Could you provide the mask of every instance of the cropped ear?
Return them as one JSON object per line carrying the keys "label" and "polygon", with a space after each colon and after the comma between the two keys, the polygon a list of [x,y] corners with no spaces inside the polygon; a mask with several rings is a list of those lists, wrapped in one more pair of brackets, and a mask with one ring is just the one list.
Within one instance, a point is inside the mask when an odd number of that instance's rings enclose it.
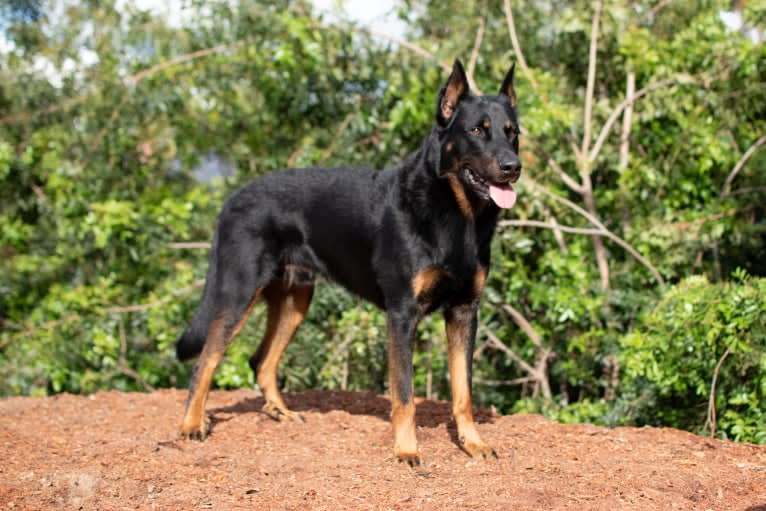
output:
{"label": "cropped ear", "polygon": [[441,90],[439,94],[437,106],[437,121],[440,126],[446,126],[452,118],[460,101],[469,94],[469,87],[465,72],[459,59],[455,59],[451,74],[446,84]]}
{"label": "cropped ear", "polygon": [[513,84],[515,67],[515,62],[514,62],[508,72],[499,91],[499,95],[508,97],[510,101],[512,107],[516,108],[516,96]]}

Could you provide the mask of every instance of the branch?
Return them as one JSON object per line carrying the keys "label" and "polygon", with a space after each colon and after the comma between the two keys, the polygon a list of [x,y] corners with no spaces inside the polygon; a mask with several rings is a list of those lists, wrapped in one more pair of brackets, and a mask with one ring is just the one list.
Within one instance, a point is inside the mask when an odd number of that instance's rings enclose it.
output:
{"label": "branch", "polygon": [[211,242],[172,242],[165,245],[169,248],[174,249],[211,249]]}
{"label": "branch", "polygon": [[[600,229],[599,235],[605,236],[619,245],[631,254],[649,270],[662,289],[666,286],[664,280],[655,267],[634,248],[625,241],[610,231],[594,216],[570,201],[548,190],[543,186],[528,178],[527,182],[544,194],[574,210],[589,220],[594,225]],[[563,230],[561,226],[558,227]]]}
{"label": "branch", "polygon": [[659,2],[653,7],[649,10],[645,16],[645,19],[648,20],[655,16],[659,11],[672,1],[673,0],[662,0]]}
{"label": "branch", "polygon": [[541,388],[544,399],[549,402],[552,396],[547,374],[547,362],[551,355],[550,349],[544,348],[542,344],[542,338],[534,329],[528,321],[518,311],[508,304],[504,304],[502,307],[505,312],[509,314],[517,325],[529,336],[531,341],[537,347],[536,363],[535,368],[525,361],[503,342],[485,325],[481,326],[482,330],[486,332],[488,337],[487,345],[490,345],[504,352],[525,371],[529,374],[530,378],[537,383],[533,393],[536,394],[537,390]]}
{"label": "branch", "polygon": [[507,386],[522,385],[527,383],[531,383],[537,381],[535,377],[531,376],[522,377],[511,380],[498,380],[486,379],[477,377],[473,377],[472,381],[476,384],[491,386]]}
{"label": "branch", "polygon": [[596,66],[598,32],[601,10],[601,0],[595,2],[591,31],[587,85],[584,112],[584,129],[582,145],[582,155],[588,154],[588,149],[590,144],[591,134],[592,106],[594,93]]}
{"label": "branch", "polygon": [[468,65],[466,72],[468,79],[472,81],[480,47],[482,42],[485,26],[485,21],[482,16],[479,20],[479,27],[477,31],[472,52],[469,60]]}
{"label": "branch", "polygon": [[[565,172],[562,168],[536,139],[528,132],[522,128],[522,133],[527,141],[536,147],[547,159],[547,163],[554,171],[558,173],[562,180],[570,189],[579,194],[584,194],[584,187]],[[579,148],[572,142],[572,147],[576,155],[576,157],[579,161]]]}
{"label": "branch", "polygon": [[532,220],[504,220],[497,223],[498,227],[531,227],[555,230],[574,234],[593,235],[604,235],[604,231],[600,229],[584,228],[565,226],[558,224],[554,224],[551,222],[547,222]]}
{"label": "branch", "polygon": [[85,101],[96,92],[95,91],[91,91],[86,94],[75,98],[71,98],[60,103],[54,104],[33,112],[21,112],[8,115],[0,119],[0,124],[9,124],[28,121],[36,118],[40,116],[56,112],[60,110],[67,110],[72,107]]}
{"label": "branch", "polygon": [[[525,59],[521,48],[519,42],[515,27],[514,20],[510,3],[510,0],[504,0],[504,8],[510,36],[513,49],[520,66],[532,85],[533,90],[540,93],[539,86],[529,68]],[[542,94],[543,101],[547,102],[546,95]]]}
{"label": "branch", "polygon": [[527,335],[536,347],[542,349],[542,339],[541,337],[523,315],[510,305],[508,304],[503,304],[502,309],[511,316],[514,321]]}
{"label": "branch", "polygon": [[134,379],[148,392],[156,390],[144,380],[139,373],[134,370],[128,365],[126,357],[127,353],[127,342],[123,323],[120,320],[119,324],[120,352],[117,363],[121,373]]}
{"label": "branch", "polygon": [[632,105],[636,100],[652,91],[673,84],[680,83],[683,79],[688,77],[682,76],[667,79],[657,82],[639,90],[631,97],[626,98],[613,110],[600,132],[596,142],[588,155],[589,161],[594,162],[613,125],[616,121],[620,114],[628,105]]}
{"label": "branch", "polygon": [[246,40],[238,40],[231,43],[224,44],[209,48],[202,49],[197,51],[175,57],[165,62],[147,68],[127,78],[127,80],[135,84],[147,77],[171,67],[199,58],[222,52],[228,49],[237,47],[248,41]]}
{"label": "branch", "polygon": [[729,196],[744,194],[751,193],[761,193],[766,192],[766,186],[762,186],[758,187],[746,187],[734,190],[729,193]]}
{"label": "branch", "polygon": [[706,422],[702,429],[709,428],[711,437],[715,436],[717,426],[715,402],[715,389],[720,370],[724,361],[730,353],[730,349],[727,348],[717,363],[715,367],[712,380],[708,406]]}
{"label": "branch", "polygon": [[488,337],[488,344],[503,352],[511,358],[515,362],[526,372],[537,379],[536,376],[536,369],[533,367],[517,354],[497,337],[497,335],[484,325],[482,328]]}
{"label": "branch", "polygon": [[731,185],[734,179],[754,152],[762,145],[766,142],[766,135],[762,135],[753,145],[752,144],[740,159],[727,177],[724,184],[720,197],[725,198],[731,194]]}
{"label": "branch", "polygon": [[[178,56],[167,61],[147,68],[131,76],[127,77],[127,81],[131,82],[134,84],[151,75],[168,68],[194,59],[206,56],[216,53],[244,44],[248,40],[239,40],[234,42],[196,51],[188,54]],[[33,112],[22,112],[13,114],[0,118],[0,124],[24,122],[48,114],[63,110],[67,110],[85,101],[97,92],[97,90],[92,90],[85,94],[76,98],[71,98],[60,103],[55,104]]]}
{"label": "branch", "polygon": [[191,284],[175,291],[175,293],[154,301],[142,304],[138,304],[132,305],[111,307],[104,309],[104,312],[111,314],[119,314],[131,312],[138,312],[150,309],[169,302],[176,298],[177,295],[185,293],[197,287],[203,286],[205,282],[203,279],[196,280]]}
{"label": "branch", "polygon": [[[633,105],[631,102],[624,110],[619,159],[618,169],[622,170],[626,169],[629,163],[629,144],[633,109]],[[635,72],[630,70],[627,74],[626,97],[633,97],[635,90]]]}
{"label": "branch", "polygon": [[564,183],[571,189],[579,194],[583,194],[585,190],[584,187],[565,172],[563,170],[556,161],[549,157],[548,163],[559,175]]}

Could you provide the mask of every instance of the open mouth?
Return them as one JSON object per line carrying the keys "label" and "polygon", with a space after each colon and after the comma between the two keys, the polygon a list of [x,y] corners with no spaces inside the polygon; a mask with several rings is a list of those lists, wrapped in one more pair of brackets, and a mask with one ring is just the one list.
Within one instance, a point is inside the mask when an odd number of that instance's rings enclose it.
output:
{"label": "open mouth", "polygon": [[463,171],[466,180],[471,186],[476,194],[485,200],[492,200],[498,207],[507,209],[513,207],[516,201],[516,193],[510,183],[499,183],[490,181],[480,175],[471,168],[466,166]]}

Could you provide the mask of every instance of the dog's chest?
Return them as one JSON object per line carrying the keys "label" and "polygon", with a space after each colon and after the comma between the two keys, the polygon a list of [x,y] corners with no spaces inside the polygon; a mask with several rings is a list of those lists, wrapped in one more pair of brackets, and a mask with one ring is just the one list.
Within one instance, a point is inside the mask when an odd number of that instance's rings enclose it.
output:
{"label": "dog's chest", "polygon": [[474,302],[479,296],[484,286],[487,273],[487,267],[481,263],[476,251],[475,245],[469,244],[466,250],[447,252],[441,252],[442,257],[433,257],[428,264],[421,267],[414,273],[411,279],[412,292],[420,308],[427,312],[442,308],[448,308],[452,306]]}

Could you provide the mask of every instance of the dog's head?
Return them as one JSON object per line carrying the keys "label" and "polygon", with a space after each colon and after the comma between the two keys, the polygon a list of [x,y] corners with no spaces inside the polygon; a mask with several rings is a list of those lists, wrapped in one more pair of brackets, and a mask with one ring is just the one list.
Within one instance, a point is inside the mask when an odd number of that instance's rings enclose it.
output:
{"label": "dog's head", "polygon": [[436,118],[440,149],[438,175],[448,179],[459,200],[480,204],[492,201],[500,208],[511,208],[515,202],[516,196],[512,186],[519,178],[522,166],[519,157],[519,128],[516,115],[516,98],[513,85],[514,65],[509,70],[497,96],[476,96],[471,93],[462,64],[457,59],[447,82],[438,95]]}

